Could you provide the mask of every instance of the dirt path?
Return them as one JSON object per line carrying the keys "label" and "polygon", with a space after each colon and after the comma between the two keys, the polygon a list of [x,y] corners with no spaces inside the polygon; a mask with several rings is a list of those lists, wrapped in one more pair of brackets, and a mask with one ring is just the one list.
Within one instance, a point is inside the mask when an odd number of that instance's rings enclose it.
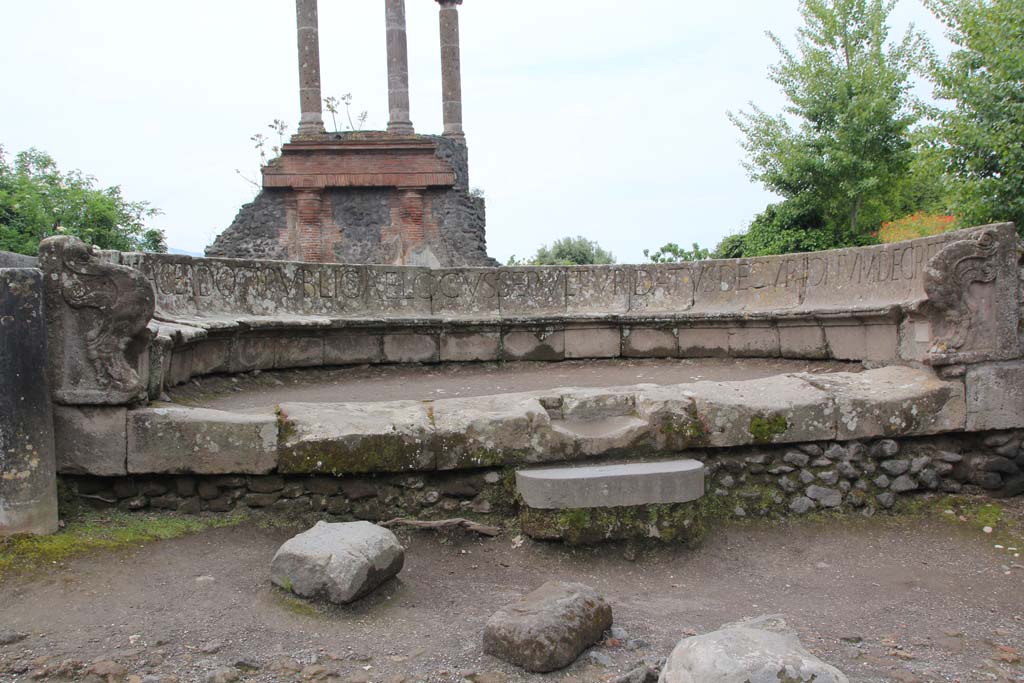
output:
{"label": "dirt path", "polygon": [[644,383],[671,384],[704,380],[725,381],[761,378],[783,373],[806,372],[859,371],[860,364],[809,361],[745,359],[613,359],[557,362],[481,363],[456,363],[435,365],[367,366],[347,368],[292,370],[202,378],[172,390],[170,394],[173,400],[191,405],[236,411],[267,410],[282,402],[320,402],[422,400],[520,392],[572,386],[589,387],[628,385]]}
{"label": "dirt path", "polygon": [[[27,681],[39,669],[74,671],[80,662],[112,659],[139,676],[167,674],[149,681],[203,681],[218,667],[231,667],[247,681],[331,681],[370,682],[461,681],[474,672],[476,681],[604,681],[632,667],[642,656],[666,656],[681,636],[715,629],[724,622],[767,613],[783,612],[809,649],[846,671],[853,681],[1024,681],[1024,670],[1011,653],[1024,644],[1024,571],[1009,568],[1010,555],[977,529],[935,518],[852,519],[788,524],[757,522],[721,529],[698,551],[669,546],[641,552],[637,558],[623,545],[579,550],[505,537],[490,539],[440,537],[428,532],[401,536],[408,549],[406,566],[399,578],[351,608],[311,607],[270,587],[267,568],[273,552],[294,530],[245,524],[120,552],[98,553],[41,575],[8,577],[0,592],[0,631],[30,634],[21,642],[0,646],[0,681]],[[493,610],[551,578],[583,581],[602,591],[613,605],[616,624],[626,630],[630,647],[598,647],[567,670],[546,676],[529,676],[481,653],[481,627]],[[84,680],[80,673],[48,680]],[[1021,514],[1024,499],[1011,503]]]}

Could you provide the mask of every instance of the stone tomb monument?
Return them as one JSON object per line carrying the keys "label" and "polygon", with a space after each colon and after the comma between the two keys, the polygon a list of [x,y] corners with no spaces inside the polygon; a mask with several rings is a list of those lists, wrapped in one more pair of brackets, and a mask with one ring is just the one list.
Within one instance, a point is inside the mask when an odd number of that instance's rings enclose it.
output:
{"label": "stone tomb monument", "polygon": [[[627,504],[697,505],[704,493],[744,496],[739,477],[769,489],[778,507],[798,513],[819,507],[892,505],[895,495],[923,489],[956,491],[966,483],[1008,495],[1024,491],[1024,369],[1021,338],[1021,243],[1012,224],[979,227],[897,244],[749,259],[593,267],[432,268],[203,258],[93,251],[72,237],[53,237],[41,244],[38,268],[2,268],[5,331],[2,361],[4,401],[16,418],[4,422],[4,475],[0,512],[52,504],[53,472],[83,484],[124,505],[193,511],[303,504],[355,515],[376,486],[393,487],[392,476],[443,482],[462,473],[481,482],[471,504],[482,510],[515,504],[502,495],[503,474],[541,463],[556,469],[520,477],[525,529],[540,537],[561,537],[545,520],[546,513]],[[863,372],[792,372],[756,379],[592,388],[552,387],[529,392],[424,400],[300,403],[279,399],[261,411],[166,402],[168,390],[202,376],[291,368],[377,364],[621,358],[719,357],[864,362]],[[563,476],[557,468],[566,464],[594,466],[593,477]],[[134,482],[154,480],[151,493],[138,498]],[[643,531],[669,537],[666,529],[645,523]],[[598,541],[612,531],[576,536]]]}
{"label": "stone tomb monument", "polygon": [[206,256],[330,263],[368,263],[436,267],[497,265],[486,253],[484,199],[470,192],[467,145],[462,126],[458,0],[439,0],[444,128],[443,136],[417,135],[410,118],[405,12],[405,0],[385,0],[385,9],[390,121],[386,132],[327,133],[322,120],[317,0],[296,0],[297,15],[301,118],[297,133],[282,149],[280,156],[262,168],[262,189],[253,202],[242,207],[234,221],[206,251]]}

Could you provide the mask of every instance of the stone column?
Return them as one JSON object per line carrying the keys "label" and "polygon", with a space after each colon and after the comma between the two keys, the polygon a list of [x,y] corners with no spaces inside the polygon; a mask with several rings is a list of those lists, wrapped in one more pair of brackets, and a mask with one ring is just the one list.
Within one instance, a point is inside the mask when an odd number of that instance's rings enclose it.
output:
{"label": "stone column", "polygon": [[405,0],[385,0],[386,20],[386,41],[388,80],[389,114],[388,132],[397,135],[413,135],[415,131],[410,116],[409,82],[408,73],[408,56],[405,13]]}
{"label": "stone column", "polygon": [[50,391],[46,375],[47,335],[43,307],[42,273],[38,269],[20,268],[0,268],[0,537],[17,534],[47,534],[57,531],[58,521],[53,421]]}
{"label": "stone column", "polygon": [[300,136],[321,134],[325,132],[322,116],[322,107],[320,73],[317,0],[296,0],[298,52],[301,117],[297,132]]}
{"label": "stone column", "polygon": [[452,138],[465,139],[462,123],[462,104],[459,23],[457,6],[462,4],[462,0],[437,0],[440,5],[440,33],[442,80],[442,91],[444,135]]}

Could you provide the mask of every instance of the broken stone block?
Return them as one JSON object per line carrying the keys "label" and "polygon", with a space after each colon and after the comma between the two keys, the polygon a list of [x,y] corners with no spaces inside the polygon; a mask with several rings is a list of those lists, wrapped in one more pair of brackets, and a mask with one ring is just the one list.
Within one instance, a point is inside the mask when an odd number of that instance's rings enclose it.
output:
{"label": "broken stone block", "polygon": [[350,603],[366,595],[401,571],[404,561],[404,550],[392,532],[369,522],[329,523],[320,521],[312,528],[285,542],[276,553],[271,564],[271,579],[274,584],[303,598],[321,598],[337,604]]}
{"label": "broken stone block", "polygon": [[588,647],[599,640],[612,623],[612,609],[595,590],[583,584],[549,581],[516,602],[498,611],[488,620],[483,637],[484,652],[533,672],[549,672],[568,666]]}
{"label": "broken stone block", "polygon": [[797,635],[779,615],[770,615],[726,625],[714,632],[682,639],[669,657],[660,679],[661,683],[735,683],[755,681],[814,681],[818,683],[848,683],[848,679],[842,672],[808,652],[802,645]]}

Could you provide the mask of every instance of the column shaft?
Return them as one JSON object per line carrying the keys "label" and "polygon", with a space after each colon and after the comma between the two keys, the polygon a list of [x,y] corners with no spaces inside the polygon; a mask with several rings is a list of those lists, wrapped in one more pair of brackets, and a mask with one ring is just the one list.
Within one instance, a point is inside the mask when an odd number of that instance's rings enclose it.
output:
{"label": "column shaft", "polygon": [[325,132],[322,116],[317,0],[296,0],[297,30],[299,72],[300,102],[301,117],[298,129],[298,135],[317,135]]}
{"label": "column shaft", "polygon": [[403,135],[414,135],[414,128],[410,118],[410,109],[407,41],[405,11],[405,0],[385,0],[386,20],[386,38],[389,106],[389,114],[388,133]]}
{"label": "column shaft", "polygon": [[444,135],[456,138],[464,138],[462,123],[462,103],[460,49],[458,6],[463,0],[438,0],[440,7],[440,31]]}

